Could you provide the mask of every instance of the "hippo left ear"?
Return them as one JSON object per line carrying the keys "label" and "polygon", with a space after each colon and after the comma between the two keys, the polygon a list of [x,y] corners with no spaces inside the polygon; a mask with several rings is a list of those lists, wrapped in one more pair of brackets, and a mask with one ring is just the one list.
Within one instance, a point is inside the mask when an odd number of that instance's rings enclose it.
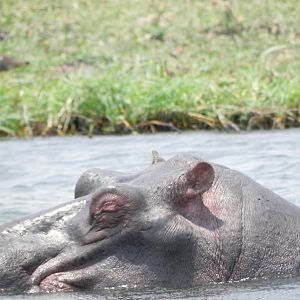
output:
{"label": "hippo left ear", "polygon": [[156,164],[160,162],[165,162],[165,159],[162,158],[156,150],[153,150],[152,153],[152,164]]}
{"label": "hippo left ear", "polygon": [[201,194],[208,190],[211,186],[213,182],[214,178],[214,170],[212,166],[208,163],[206,162],[199,162],[190,170],[186,173],[184,177],[183,188],[183,197],[182,201],[185,202],[195,198],[196,197]]}

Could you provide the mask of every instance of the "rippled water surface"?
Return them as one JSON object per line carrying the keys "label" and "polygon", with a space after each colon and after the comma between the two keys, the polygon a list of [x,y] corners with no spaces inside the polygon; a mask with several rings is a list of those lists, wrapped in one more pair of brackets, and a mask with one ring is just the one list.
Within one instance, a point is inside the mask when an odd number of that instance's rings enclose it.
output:
{"label": "rippled water surface", "polygon": [[[132,172],[145,168],[151,161],[151,150],[156,148],[164,157],[168,158],[180,152],[186,152],[199,154],[204,158],[241,171],[295,204],[300,205],[300,129],[282,131],[256,132],[244,134],[233,134],[200,132],[196,133],[101,137],[89,139],[85,137],[49,138],[38,138],[31,140],[0,140],[0,224],[64,202],[73,198],[73,191],[77,178],[88,168],[97,167]],[[197,289],[176,291],[156,290],[139,292],[133,291],[107,291],[102,294],[37,295],[25,296],[25,299],[170,299],[178,298],[191,299],[300,299],[300,288],[298,279],[266,281],[211,286]],[[19,299],[21,296],[14,296],[9,299]]]}

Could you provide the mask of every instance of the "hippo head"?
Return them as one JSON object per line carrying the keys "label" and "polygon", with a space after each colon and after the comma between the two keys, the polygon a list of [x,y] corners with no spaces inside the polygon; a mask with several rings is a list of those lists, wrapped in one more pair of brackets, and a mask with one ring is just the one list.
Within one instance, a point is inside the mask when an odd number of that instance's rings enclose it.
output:
{"label": "hippo head", "polygon": [[242,183],[240,174],[229,169],[211,164],[191,155],[179,155],[165,161],[154,152],[152,165],[143,171],[135,174],[128,174],[98,169],[89,170],[80,177],[75,188],[75,200],[53,209],[0,228],[1,253],[0,262],[0,289],[5,292],[48,292],[82,290],[98,290],[111,287],[144,287],[149,286],[178,287],[187,287],[209,282],[220,282],[230,280],[235,273],[238,261],[241,257],[243,237],[242,233],[245,227],[245,223],[240,191]]}
{"label": "hippo head", "polygon": [[[222,225],[222,221],[216,217],[202,201],[202,196],[212,185],[214,178],[214,169],[209,163],[191,158],[185,159],[179,156],[166,162],[154,153],[152,166],[138,174],[130,175],[97,169],[89,170],[80,177],[75,189],[75,198],[80,199],[85,198],[86,202],[70,221],[66,225],[66,230],[71,243],[57,255],[37,268],[31,276],[32,282],[44,291],[63,289],[85,288],[96,289],[105,287],[128,286],[151,286],[155,285],[166,286],[190,286],[195,279],[193,269],[200,268],[204,261],[208,270],[209,255],[205,253],[195,266],[195,261],[199,252],[203,252],[214,232]],[[206,274],[205,282],[209,279],[210,274]]]}

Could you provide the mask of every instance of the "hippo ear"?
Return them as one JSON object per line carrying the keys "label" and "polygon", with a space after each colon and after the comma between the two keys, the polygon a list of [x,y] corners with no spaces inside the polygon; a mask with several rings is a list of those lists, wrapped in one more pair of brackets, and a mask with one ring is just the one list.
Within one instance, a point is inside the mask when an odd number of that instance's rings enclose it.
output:
{"label": "hippo ear", "polygon": [[186,202],[192,199],[195,199],[199,195],[200,195],[206,191],[210,188],[213,182],[214,178],[214,170],[212,166],[206,162],[199,162],[190,170],[184,175],[183,182],[183,192],[182,190],[183,199],[180,201]]}
{"label": "hippo ear", "polygon": [[156,164],[160,162],[165,162],[165,160],[161,157],[160,157],[159,153],[155,150],[153,150],[152,153],[152,164]]}
{"label": "hippo ear", "polygon": [[[199,162],[181,178],[182,182],[180,184],[181,188],[181,192],[177,201],[177,208],[179,213],[185,218],[196,225],[203,228],[213,231],[223,225],[223,221],[214,215],[211,210],[211,201],[203,201],[202,194],[210,189],[213,183],[215,177],[214,172],[212,165],[206,162]],[[208,196],[206,200],[209,198]]]}

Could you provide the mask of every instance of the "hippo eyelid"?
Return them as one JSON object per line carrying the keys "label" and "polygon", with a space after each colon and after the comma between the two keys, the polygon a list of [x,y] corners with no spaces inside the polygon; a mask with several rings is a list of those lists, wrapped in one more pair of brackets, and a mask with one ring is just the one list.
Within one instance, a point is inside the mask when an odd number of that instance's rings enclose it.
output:
{"label": "hippo eyelid", "polygon": [[99,199],[102,195],[109,193],[114,194],[120,194],[117,189],[116,186],[109,186],[105,188],[100,191],[95,192],[93,196],[92,195],[91,204],[94,200],[95,202],[95,199]]}

